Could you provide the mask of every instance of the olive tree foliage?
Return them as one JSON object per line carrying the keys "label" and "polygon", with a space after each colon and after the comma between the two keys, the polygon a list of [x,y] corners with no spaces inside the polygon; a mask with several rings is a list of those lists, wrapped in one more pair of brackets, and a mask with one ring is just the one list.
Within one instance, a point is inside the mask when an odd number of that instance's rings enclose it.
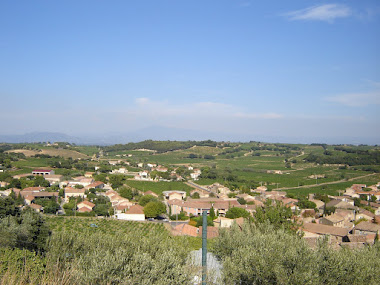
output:
{"label": "olive tree foliage", "polygon": [[284,228],[290,231],[296,232],[298,228],[297,223],[292,220],[293,213],[290,208],[285,206],[280,202],[275,202],[269,199],[265,203],[265,207],[258,207],[254,216],[254,221],[256,224],[269,223],[276,229],[280,228]]}
{"label": "olive tree foliage", "polygon": [[[9,215],[14,216],[19,214],[19,209],[16,204],[15,201],[15,199],[13,199],[10,197],[4,197],[0,198],[0,219],[1,219]],[[12,192],[13,194],[15,193],[13,192]]]}
{"label": "olive tree foliage", "polygon": [[223,261],[223,276],[225,284],[353,284],[380,284],[380,277],[376,270],[380,265],[380,245],[369,246],[359,250],[343,249],[336,250],[328,246],[326,240],[321,240],[316,249],[311,249],[302,238],[282,228],[276,229],[268,223],[259,225],[245,223],[241,229],[236,224],[229,230],[222,230],[213,247],[213,252]]}
{"label": "olive tree foliage", "polygon": [[242,217],[246,218],[250,216],[249,212],[242,208],[232,207],[227,211],[226,216],[227,218],[234,219]]}
{"label": "olive tree foliage", "polygon": [[24,210],[23,210],[19,216],[12,216],[10,215],[0,219],[0,247],[5,247],[25,249],[42,252],[46,249],[46,241],[51,233],[42,215],[29,208]]}
{"label": "olive tree foliage", "polygon": [[192,277],[191,268],[187,263],[188,249],[178,241],[166,234],[160,235],[137,236],[133,235],[119,236],[110,236],[100,232],[90,235],[83,234],[79,235],[73,235],[65,232],[61,232],[54,235],[50,240],[47,261],[50,264],[60,264],[62,273],[70,270],[75,269],[72,273],[75,280],[75,284],[189,284]]}

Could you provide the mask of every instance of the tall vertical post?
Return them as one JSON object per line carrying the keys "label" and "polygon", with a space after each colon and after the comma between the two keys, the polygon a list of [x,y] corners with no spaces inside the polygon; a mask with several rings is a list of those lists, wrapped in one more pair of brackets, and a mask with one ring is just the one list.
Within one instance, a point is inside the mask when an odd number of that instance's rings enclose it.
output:
{"label": "tall vertical post", "polygon": [[202,235],[202,285],[206,285],[207,269],[207,211],[204,210],[203,212]]}

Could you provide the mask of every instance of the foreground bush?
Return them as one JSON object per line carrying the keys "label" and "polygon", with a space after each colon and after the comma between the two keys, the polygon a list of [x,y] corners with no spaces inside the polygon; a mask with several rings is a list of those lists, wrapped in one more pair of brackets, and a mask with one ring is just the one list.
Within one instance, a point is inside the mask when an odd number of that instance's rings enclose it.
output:
{"label": "foreground bush", "polygon": [[143,236],[138,233],[121,236],[113,236],[100,232],[94,233],[86,232],[74,234],[70,232],[57,232],[49,240],[45,256],[39,255],[31,251],[7,248],[2,248],[0,263],[0,284],[189,284],[192,277],[192,268],[187,262],[189,251],[185,244],[165,234]]}
{"label": "foreground bush", "polygon": [[190,277],[186,263],[188,253],[185,247],[166,235],[164,236],[156,235],[152,236],[137,236],[129,235],[122,237],[113,237],[100,233],[91,236],[83,235],[75,236],[63,232],[53,236],[49,245],[49,253],[47,257],[49,263],[62,265],[62,270],[74,269],[74,273],[80,281],[76,284],[88,284],[92,283],[99,284],[185,284],[189,281]]}
{"label": "foreground bush", "polygon": [[341,249],[335,250],[329,248],[326,242],[322,240],[316,250],[312,249],[298,236],[282,229],[276,229],[268,224],[255,225],[246,223],[242,229],[235,225],[231,230],[221,231],[220,235],[214,245],[214,253],[223,261],[223,276],[225,284],[353,284],[380,284],[380,276],[376,268],[380,268],[380,245],[371,246],[358,250]]}
{"label": "foreground bush", "polygon": [[18,215],[14,216],[9,215],[1,219],[0,220],[0,247],[5,247],[25,249],[33,251],[44,252],[46,245],[46,241],[51,233],[42,216],[31,209],[27,208]]}

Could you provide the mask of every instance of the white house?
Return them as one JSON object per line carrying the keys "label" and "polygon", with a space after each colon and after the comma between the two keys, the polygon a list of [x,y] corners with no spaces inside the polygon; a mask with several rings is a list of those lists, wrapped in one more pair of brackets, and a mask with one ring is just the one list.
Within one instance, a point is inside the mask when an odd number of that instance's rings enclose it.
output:
{"label": "white house", "polygon": [[54,170],[40,169],[36,169],[32,171],[32,174],[35,175],[44,175],[42,176],[49,175],[53,175],[55,174]]}
{"label": "white house", "polygon": [[68,202],[70,197],[79,197],[84,198],[86,197],[85,193],[85,189],[78,189],[70,187],[65,187],[67,188],[64,188],[65,197],[65,201]]}
{"label": "white house", "polygon": [[186,198],[186,192],[184,191],[180,191],[176,190],[174,191],[163,191],[162,193],[167,200],[173,200],[175,199],[182,200]]}
{"label": "white house", "polygon": [[137,174],[139,175],[135,175],[134,179],[137,180],[153,180],[150,177],[149,173],[146,171],[141,171]]}
{"label": "white house", "polygon": [[143,209],[145,209],[141,206],[139,205],[135,205],[133,206],[132,206],[124,213],[117,214],[115,215],[117,219],[135,221],[145,221],[145,215]]}
{"label": "white house", "polygon": [[201,174],[201,170],[197,169],[196,168],[193,172],[193,173],[190,174],[190,177],[194,180],[198,180],[198,179]]}

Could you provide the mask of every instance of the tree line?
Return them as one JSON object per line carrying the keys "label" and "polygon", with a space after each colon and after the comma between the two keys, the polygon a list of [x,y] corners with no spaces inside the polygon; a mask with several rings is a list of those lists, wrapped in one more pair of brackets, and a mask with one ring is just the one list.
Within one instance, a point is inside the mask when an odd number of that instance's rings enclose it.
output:
{"label": "tree line", "polygon": [[219,144],[217,142],[209,140],[201,141],[163,141],[145,140],[145,141],[134,143],[133,142],[125,144],[118,144],[104,147],[103,150],[106,152],[116,152],[132,150],[143,149],[147,149],[156,151],[160,153],[177,150],[181,150],[190,148],[194,146],[204,146],[215,147]]}

